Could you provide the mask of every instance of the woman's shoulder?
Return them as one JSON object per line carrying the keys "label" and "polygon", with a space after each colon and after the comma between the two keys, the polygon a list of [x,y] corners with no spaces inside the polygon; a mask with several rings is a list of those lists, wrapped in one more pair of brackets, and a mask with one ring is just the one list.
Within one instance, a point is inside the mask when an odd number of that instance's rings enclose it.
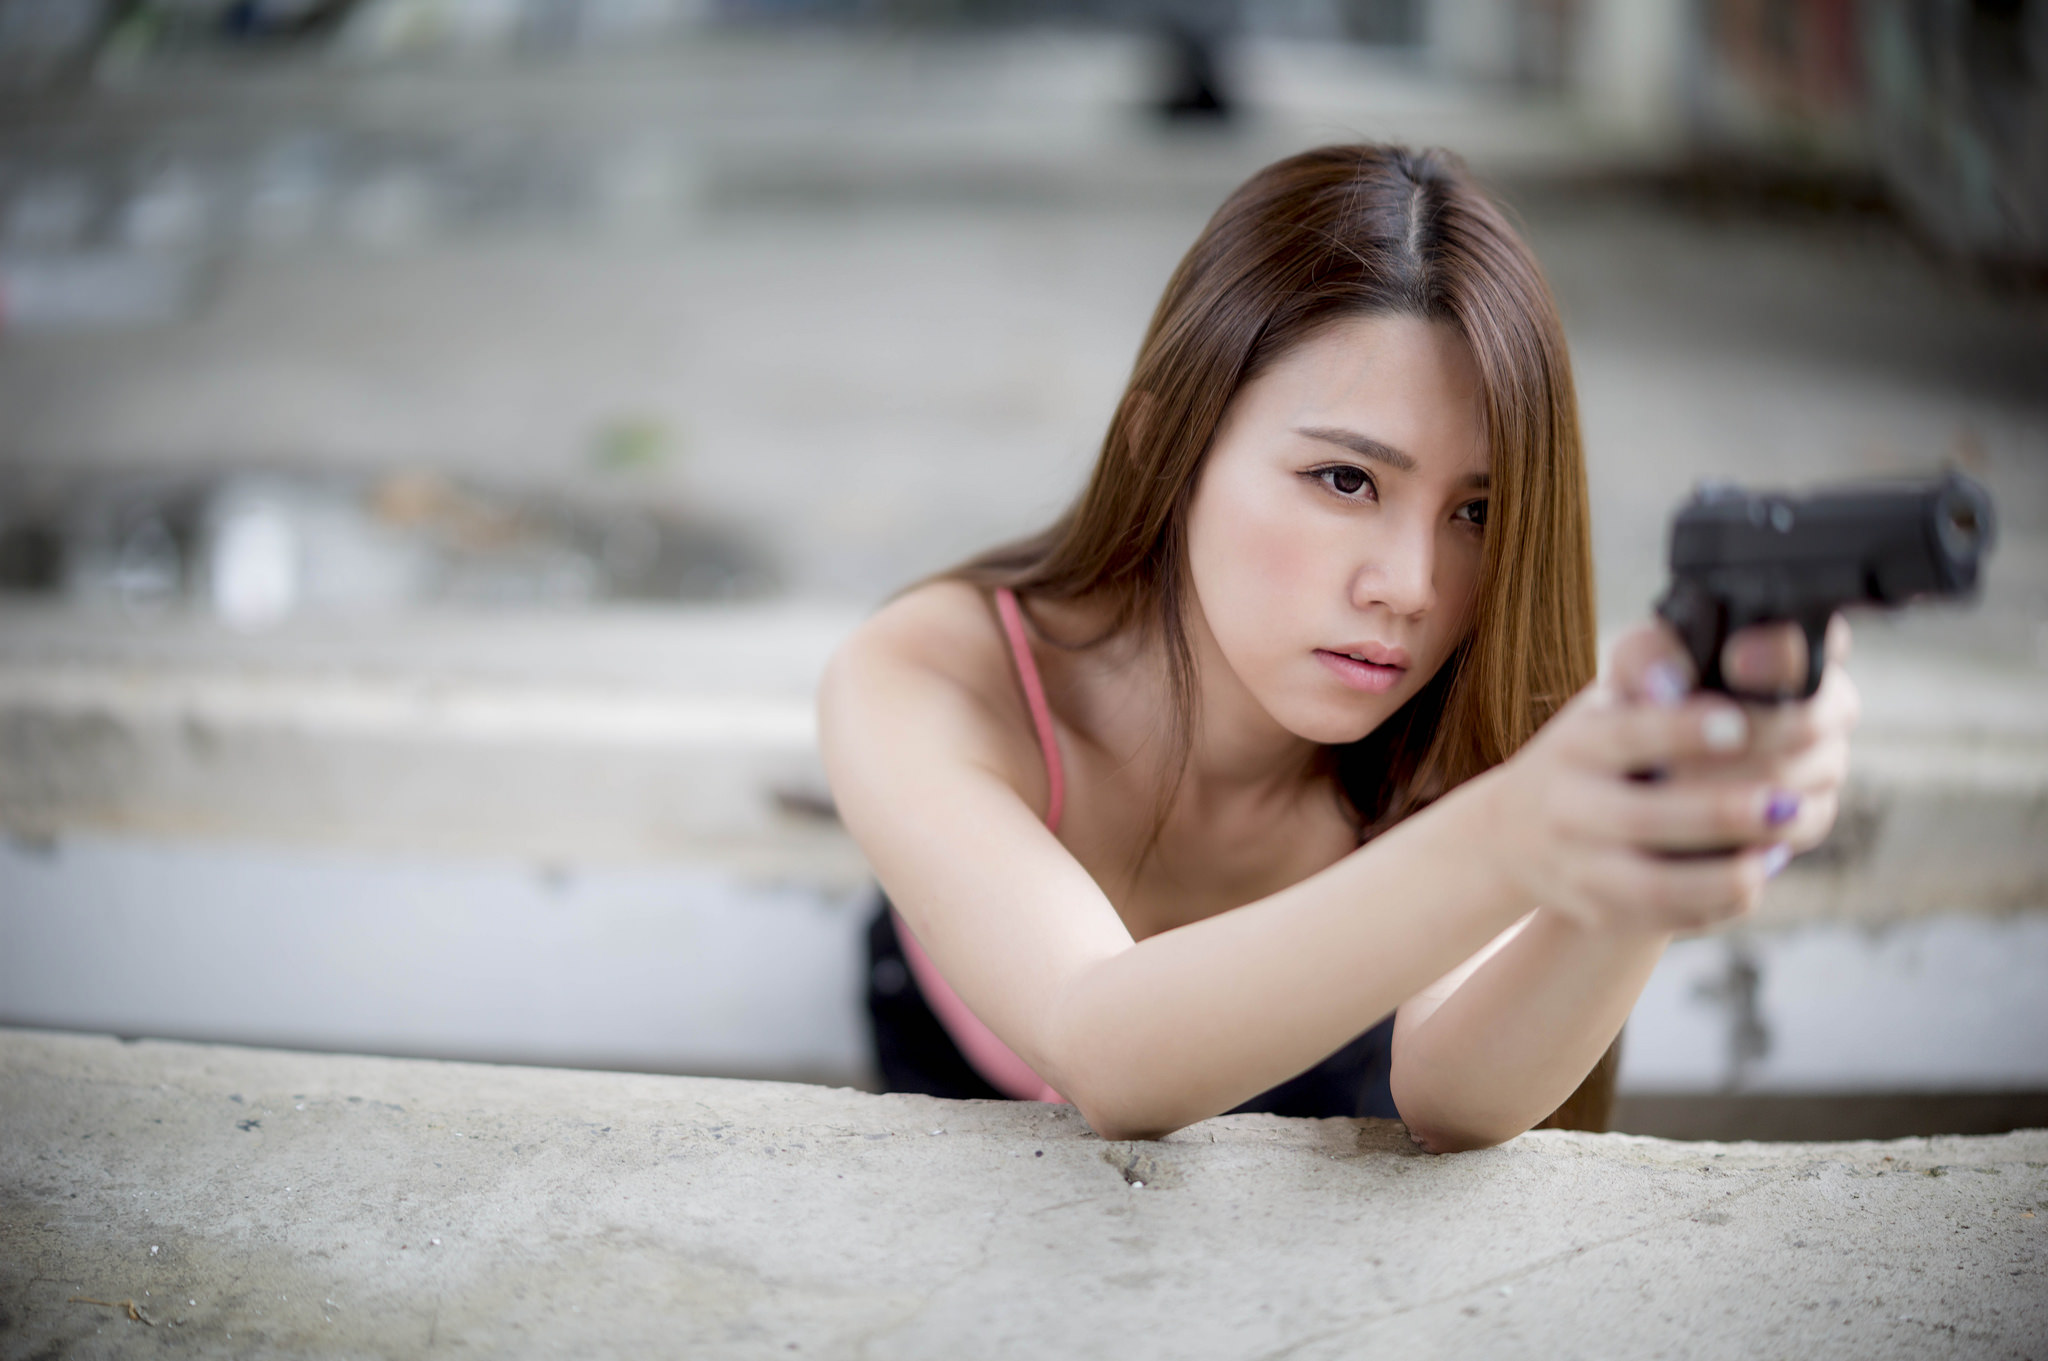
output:
{"label": "woman's shoulder", "polygon": [[1006,645],[986,590],[961,581],[941,580],[920,585],[897,597],[858,626],[835,653],[832,670],[880,670],[923,675],[933,680],[979,690],[992,673],[1000,679],[1007,661]]}
{"label": "woman's shoulder", "polygon": [[1016,692],[1007,644],[987,590],[962,581],[942,580],[923,584],[897,597],[861,624],[834,652],[821,685],[821,709],[828,725],[845,718],[895,719],[917,713],[935,722],[969,722],[1006,738],[1022,717],[1028,734],[1028,717]]}

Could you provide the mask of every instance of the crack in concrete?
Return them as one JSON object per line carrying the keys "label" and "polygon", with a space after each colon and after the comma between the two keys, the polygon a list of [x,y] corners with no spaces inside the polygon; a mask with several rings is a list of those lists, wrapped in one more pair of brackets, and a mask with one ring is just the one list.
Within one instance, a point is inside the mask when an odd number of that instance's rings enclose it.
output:
{"label": "crack in concrete", "polygon": [[989,1213],[986,1230],[979,1236],[974,1261],[957,1271],[948,1279],[924,1292],[914,1307],[900,1317],[886,1324],[877,1325],[860,1336],[854,1354],[863,1361],[869,1356],[869,1348],[881,1338],[899,1331],[921,1316],[941,1293],[964,1282],[972,1282],[987,1265],[993,1244],[1008,1218],[1017,1196],[1014,1191],[1005,1191],[998,1205]]}
{"label": "crack in concrete", "polygon": [[1369,1317],[1357,1318],[1261,1354],[1254,1361],[1282,1361],[1308,1347],[1360,1329],[1505,1286],[1594,1250],[1612,1246],[1696,1217],[1706,1209],[1745,1199],[1759,1191],[1803,1178],[1806,1168],[1795,1172],[1769,1177],[1741,1191],[1732,1192],[1680,1214],[1658,1219],[1643,1226],[1554,1253],[1511,1271]]}
{"label": "crack in concrete", "polygon": [[1038,1208],[1027,1212],[1027,1217],[1035,1217],[1067,1208],[1096,1204],[1108,1197],[1108,1193],[1077,1198]]}
{"label": "crack in concrete", "polygon": [[1889,1322],[1910,1324],[1934,1331],[1944,1332],[1955,1338],[1981,1342],[1995,1343],[2001,1340],[1996,1335],[1977,1329],[1966,1328],[1959,1324],[1922,1319],[1909,1315],[1900,1314],[1886,1317]]}

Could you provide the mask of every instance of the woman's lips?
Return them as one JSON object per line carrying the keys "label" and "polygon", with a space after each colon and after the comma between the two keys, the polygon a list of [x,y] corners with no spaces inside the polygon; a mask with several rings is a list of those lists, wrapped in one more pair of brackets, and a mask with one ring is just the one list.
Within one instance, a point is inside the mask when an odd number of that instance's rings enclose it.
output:
{"label": "woman's lips", "polygon": [[1383,693],[1395,686],[1405,674],[1407,667],[1397,665],[1385,665],[1364,661],[1347,654],[1318,648],[1314,655],[1347,687],[1367,693]]}

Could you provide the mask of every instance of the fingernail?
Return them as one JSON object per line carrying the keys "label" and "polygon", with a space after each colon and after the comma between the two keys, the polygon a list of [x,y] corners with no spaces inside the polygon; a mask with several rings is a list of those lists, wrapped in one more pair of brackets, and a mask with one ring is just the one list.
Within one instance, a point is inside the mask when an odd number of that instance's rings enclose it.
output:
{"label": "fingernail", "polygon": [[1791,848],[1784,842],[1772,846],[1766,854],[1763,863],[1766,879],[1775,878],[1787,865],[1791,858]]}
{"label": "fingernail", "polygon": [[1702,739],[1710,750],[1725,752],[1737,750],[1746,743],[1748,722],[1739,710],[1723,708],[1715,710],[1707,715],[1702,725]]}
{"label": "fingernail", "polygon": [[1802,803],[1798,795],[1784,791],[1776,791],[1771,796],[1765,809],[1765,820],[1767,825],[1775,827],[1791,821],[1797,814]]}
{"label": "fingernail", "polygon": [[1661,707],[1674,707],[1683,702],[1690,688],[1685,674],[1676,664],[1666,661],[1657,661],[1647,666],[1642,678],[1642,687],[1645,697],[1652,703]]}

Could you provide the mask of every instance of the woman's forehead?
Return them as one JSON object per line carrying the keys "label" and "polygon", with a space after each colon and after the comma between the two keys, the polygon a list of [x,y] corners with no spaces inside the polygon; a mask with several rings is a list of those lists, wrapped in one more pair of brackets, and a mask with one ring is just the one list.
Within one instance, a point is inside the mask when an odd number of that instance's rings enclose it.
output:
{"label": "woman's forehead", "polygon": [[1289,429],[1348,430],[1399,450],[1425,465],[1445,460],[1484,469],[1488,463],[1479,377],[1466,342],[1454,327],[1410,315],[1352,318],[1323,329],[1278,359],[1242,395],[1250,398],[1259,425]]}

